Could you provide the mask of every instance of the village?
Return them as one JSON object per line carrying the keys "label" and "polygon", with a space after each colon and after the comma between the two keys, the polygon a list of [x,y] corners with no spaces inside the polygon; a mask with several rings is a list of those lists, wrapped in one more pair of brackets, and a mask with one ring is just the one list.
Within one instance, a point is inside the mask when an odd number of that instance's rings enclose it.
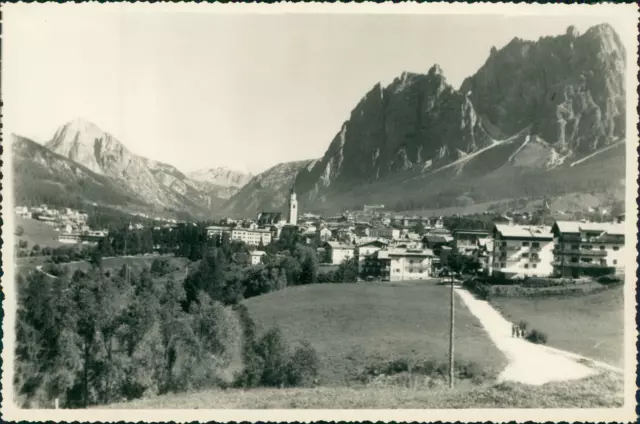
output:
{"label": "village", "polygon": [[452,251],[477,263],[476,273],[509,279],[532,277],[559,277],[578,278],[584,275],[622,274],[625,242],[624,231],[624,214],[599,222],[560,220],[548,220],[543,224],[527,224],[533,218],[528,214],[504,214],[493,216],[484,228],[447,228],[444,217],[405,216],[384,212],[384,205],[364,206],[363,211],[349,212],[325,218],[309,213],[299,214],[296,193],[291,189],[286,218],[281,212],[261,212],[256,219],[236,220],[229,218],[222,219],[219,224],[206,227],[209,238],[228,234],[230,239],[245,242],[251,249],[251,264],[259,264],[265,253],[262,248],[272,242],[289,234],[299,234],[307,245],[316,245],[317,256],[321,264],[338,266],[351,259],[357,260],[359,277],[368,280],[392,281],[425,280],[448,275],[448,258]]}

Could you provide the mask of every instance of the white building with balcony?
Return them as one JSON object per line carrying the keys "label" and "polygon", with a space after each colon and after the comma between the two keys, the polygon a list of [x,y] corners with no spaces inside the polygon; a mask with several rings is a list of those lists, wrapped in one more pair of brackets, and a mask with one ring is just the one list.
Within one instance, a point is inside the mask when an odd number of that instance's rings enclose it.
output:
{"label": "white building with balcony", "polygon": [[615,273],[624,273],[625,244],[624,223],[588,223],[573,221],[556,221],[552,228],[555,243],[554,258],[553,264],[556,276],[577,278],[584,275],[596,275],[611,270]]}
{"label": "white building with balcony", "polygon": [[547,277],[553,273],[553,252],[554,246],[553,235],[549,226],[518,225],[506,224],[495,224],[493,232],[493,256],[489,270],[490,275],[514,278],[531,276],[538,277]]}

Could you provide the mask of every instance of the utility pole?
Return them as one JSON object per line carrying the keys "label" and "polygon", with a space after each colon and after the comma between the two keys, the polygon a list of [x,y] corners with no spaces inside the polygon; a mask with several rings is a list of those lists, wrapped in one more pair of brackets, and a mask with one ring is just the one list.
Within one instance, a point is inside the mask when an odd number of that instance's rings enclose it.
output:
{"label": "utility pole", "polygon": [[452,388],[454,387],[454,315],[454,280],[453,275],[450,275],[451,284],[450,287],[450,323],[449,358],[449,387]]}

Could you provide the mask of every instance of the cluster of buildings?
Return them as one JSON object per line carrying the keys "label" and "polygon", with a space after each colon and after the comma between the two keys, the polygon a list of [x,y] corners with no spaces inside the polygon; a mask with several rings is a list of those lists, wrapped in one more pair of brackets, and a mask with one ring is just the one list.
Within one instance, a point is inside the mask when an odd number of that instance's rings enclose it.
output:
{"label": "cluster of buildings", "polygon": [[534,277],[546,277],[550,276],[576,278],[587,275],[611,270],[615,273],[623,273],[625,248],[624,224],[620,220],[612,222],[555,221],[551,226],[539,225],[495,224],[492,231],[465,230],[454,231],[454,247],[460,253],[473,256],[479,261],[484,272],[489,275],[507,278]]}
{"label": "cluster of buildings", "polygon": [[36,207],[18,206],[14,209],[15,214],[25,219],[34,219],[52,227],[59,232],[58,241],[62,243],[74,244],[76,243],[91,244],[96,243],[107,235],[107,232],[103,230],[93,230],[87,225],[88,214],[71,208],[64,208],[60,209],[47,207],[49,206],[44,204]]}
{"label": "cluster of buildings", "polygon": [[[480,265],[480,271],[486,274],[508,278],[559,276],[577,278],[596,268],[613,269],[617,272],[623,272],[624,239],[623,215],[612,222],[555,221],[552,225],[515,224],[528,221],[532,217],[499,216],[493,220],[492,229],[457,229],[450,231],[445,227],[443,217],[402,216],[381,212],[383,205],[374,205],[357,212],[347,212],[326,218],[310,214],[299,215],[296,193],[291,189],[286,218],[281,212],[262,212],[253,220],[237,221],[225,218],[220,224],[206,228],[210,237],[228,234],[231,240],[238,240],[256,248],[267,245],[291,232],[298,234],[308,243],[315,242],[320,263],[338,265],[355,257],[360,276],[377,278],[387,281],[416,280],[432,278],[446,265],[448,257],[452,252],[474,258]],[[260,263],[265,252],[255,249],[250,256],[252,264]]]}

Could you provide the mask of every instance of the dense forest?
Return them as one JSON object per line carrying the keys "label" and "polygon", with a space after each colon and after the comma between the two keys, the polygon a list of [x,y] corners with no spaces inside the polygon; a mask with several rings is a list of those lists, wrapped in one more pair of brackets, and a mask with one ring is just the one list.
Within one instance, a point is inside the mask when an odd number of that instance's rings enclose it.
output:
{"label": "dense forest", "polygon": [[[245,244],[224,238],[207,239],[204,224],[183,226],[173,230],[123,230],[114,232],[109,239],[87,253],[92,268],[88,271],[77,270],[73,273],[63,264],[57,265],[56,277],[35,271],[19,276],[17,283],[18,293],[16,364],[15,384],[20,404],[26,407],[51,407],[56,398],[62,407],[75,408],[127,400],[163,393],[210,387],[298,386],[315,384],[319,365],[316,351],[306,342],[292,347],[276,327],[259,336],[242,300],[294,285],[311,284],[322,282],[356,282],[357,264],[350,260],[332,273],[320,273],[315,250],[302,244],[296,235],[265,246],[267,253],[261,265],[250,265],[249,249]],[[191,259],[188,275],[174,267],[166,257],[155,258],[148,269],[135,273],[125,265],[119,270],[103,269],[101,257],[109,255],[141,253],[153,249],[154,244],[166,249],[175,248],[175,255]]]}

